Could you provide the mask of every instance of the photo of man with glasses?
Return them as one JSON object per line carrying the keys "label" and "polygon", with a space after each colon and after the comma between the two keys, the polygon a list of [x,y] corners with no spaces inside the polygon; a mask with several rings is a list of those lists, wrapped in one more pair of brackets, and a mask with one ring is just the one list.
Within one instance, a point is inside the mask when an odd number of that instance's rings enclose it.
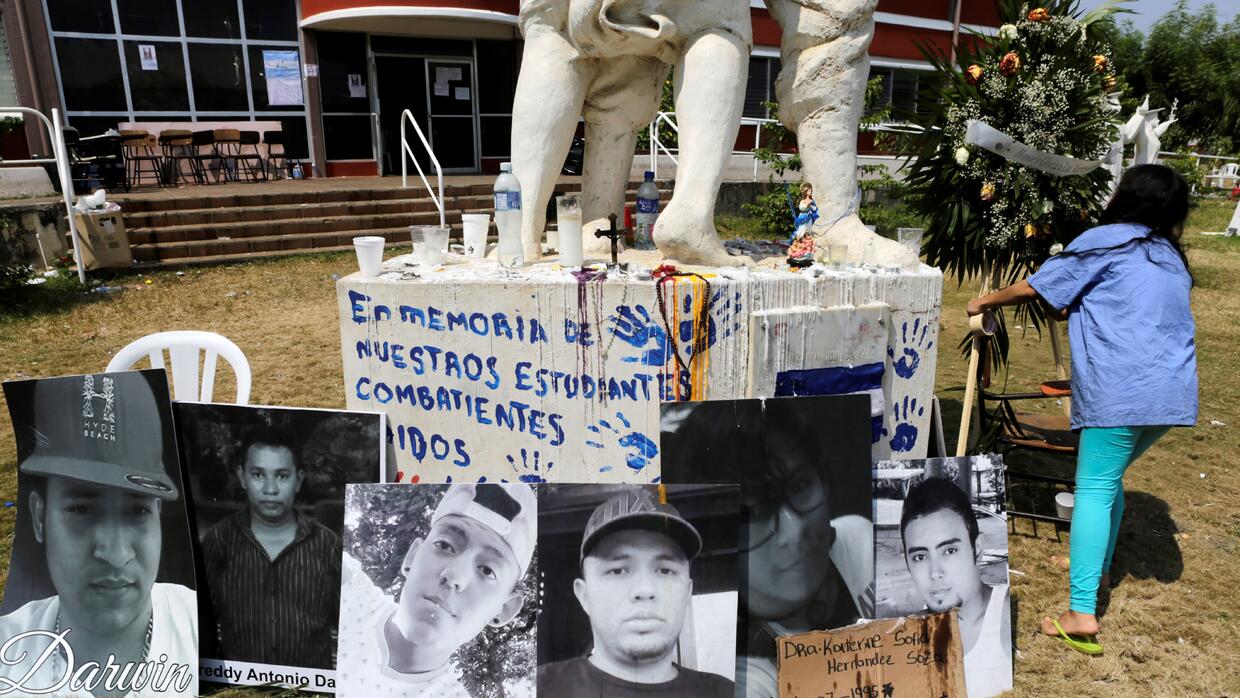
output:
{"label": "photo of man with glasses", "polygon": [[863,395],[835,396],[706,402],[664,405],[662,416],[662,464],[664,482],[740,482],[745,521],[740,544],[743,575],[737,649],[737,682],[751,698],[777,697],[775,646],[776,636],[850,625],[862,618],[874,618],[872,495],[870,463],[871,428],[869,399]]}

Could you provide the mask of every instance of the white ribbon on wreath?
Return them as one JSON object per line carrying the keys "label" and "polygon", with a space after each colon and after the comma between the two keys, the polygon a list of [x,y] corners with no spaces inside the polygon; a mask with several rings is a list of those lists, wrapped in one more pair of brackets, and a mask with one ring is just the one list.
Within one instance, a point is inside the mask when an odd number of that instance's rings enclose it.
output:
{"label": "white ribbon on wreath", "polygon": [[979,120],[971,119],[966,124],[965,141],[990,151],[1010,161],[1060,177],[1085,174],[1103,165],[1106,159],[1094,160],[1086,160],[1039,151],[1019,141]]}

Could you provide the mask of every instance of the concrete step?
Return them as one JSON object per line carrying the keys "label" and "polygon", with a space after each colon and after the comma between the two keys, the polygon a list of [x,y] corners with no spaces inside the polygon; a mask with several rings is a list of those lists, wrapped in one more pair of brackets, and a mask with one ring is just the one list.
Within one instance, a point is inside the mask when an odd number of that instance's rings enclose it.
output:
{"label": "concrete step", "polygon": [[300,203],[265,206],[225,207],[131,213],[125,213],[124,218],[127,229],[155,228],[186,225],[215,225],[227,223],[285,220],[315,217],[354,215],[372,215],[380,213],[411,213],[424,210],[436,210],[431,199],[392,199],[373,201],[353,201],[322,203]]}

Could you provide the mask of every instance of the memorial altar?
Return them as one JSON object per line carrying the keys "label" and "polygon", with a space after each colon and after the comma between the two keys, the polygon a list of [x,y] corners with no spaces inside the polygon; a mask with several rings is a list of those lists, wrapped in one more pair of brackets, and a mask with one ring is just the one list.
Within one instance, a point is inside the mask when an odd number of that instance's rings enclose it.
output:
{"label": "memorial altar", "polygon": [[914,271],[864,266],[836,270],[817,267],[799,272],[747,267],[658,276],[632,265],[633,272],[597,265],[569,271],[550,259],[528,267],[504,271],[492,262],[453,256],[442,266],[415,265],[407,255],[386,261],[378,277],[348,276],[337,281],[346,398],[349,409],[385,411],[398,481],[524,481],[659,482],[659,404],[664,402],[867,392],[871,397],[875,459],[926,457],[941,310],[942,272],[922,264]]}

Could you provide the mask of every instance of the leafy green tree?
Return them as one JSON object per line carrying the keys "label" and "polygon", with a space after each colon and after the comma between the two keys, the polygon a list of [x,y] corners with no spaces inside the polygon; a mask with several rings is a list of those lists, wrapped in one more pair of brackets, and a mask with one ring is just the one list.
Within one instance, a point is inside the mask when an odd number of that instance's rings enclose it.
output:
{"label": "leafy green tree", "polygon": [[1168,108],[1178,99],[1177,121],[1162,139],[1164,149],[1227,154],[1240,153],[1240,16],[1225,25],[1219,23],[1214,5],[1208,5],[1195,12],[1190,11],[1186,0],[1181,1],[1157,21],[1146,37],[1129,22],[1106,29],[1107,39],[1113,47],[1115,64],[1126,92],[1122,101],[1126,115],[1149,93],[1152,107]]}

